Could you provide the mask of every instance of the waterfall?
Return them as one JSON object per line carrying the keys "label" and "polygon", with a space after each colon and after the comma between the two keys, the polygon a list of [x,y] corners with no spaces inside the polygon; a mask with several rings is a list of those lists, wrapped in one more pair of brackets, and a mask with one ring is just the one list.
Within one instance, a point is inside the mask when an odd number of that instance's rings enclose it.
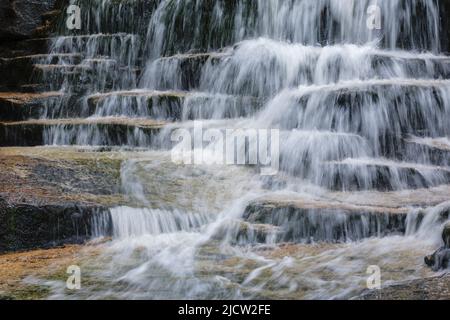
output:
{"label": "waterfall", "polygon": [[[154,210],[144,209],[140,209],[125,207],[114,208],[110,210],[111,224],[113,227],[112,234],[115,238],[124,239],[131,237],[136,237],[148,235],[157,236],[163,234],[176,233],[182,231],[186,232],[198,229],[208,223],[211,218],[207,215],[195,214],[176,211],[163,211],[158,209]],[[108,219],[104,215],[101,220],[96,222],[95,226],[103,225],[105,227],[109,224],[102,219]],[[108,232],[106,228],[101,232],[101,228],[97,229],[100,234]]]}
{"label": "waterfall", "polygon": [[[384,270],[388,285],[431,275],[421,264],[423,256],[440,244],[439,233],[448,218],[448,186],[450,179],[450,58],[442,52],[439,0],[162,0],[156,1],[72,0],[83,9],[81,31],[67,32],[62,18],[58,35],[51,40],[49,56],[37,61],[50,90],[64,93],[64,99],[47,106],[37,123],[43,123],[46,145],[116,146],[127,150],[121,169],[121,188],[128,202],[95,219],[93,235],[112,238],[99,259],[109,261],[102,270],[95,269],[91,275],[101,279],[114,279],[118,292],[90,287],[79,294],[88,298],[204,298],[325,299],[354,297],[361,293],[367,265],[377,264]],[[198,122],[218,135],[229,130],[253,128],[279,131],[279,172],[274,176],[259,175],[259,165],[191,165],[173,162],[171,151],[180,146],[170,140],[176,128],[194,134]],[[192,153],[209,156],[212,150],[223,150],[222,142],[210,137],[198,145],[194,141]],[[367,25],[371,5],[380,10],[382,29],[372,31]],[[252,142],[251,136],[240,145],[246,159],[252,156],[244,147]],[[403,274],[391,270],[409,270]]]}
{"label": "waterfall", "polygon": [[[439,39],[438,10],[436,1],[405,1],[401,0],[387,1],[322,0],[316,1],[309,0],[267,1],[263,0],[249,1],[217,1],[213,4],[206,0],[172,1],[161,1],[150,22],[147,35],[148,46],[151,56],[156,57],[197,49],[209,50],[225,47],[245,39],[260,36],[308,45],[344,43],[353,43],[362,44],[374,40],[380,40],[389,48],[403,47],[439,51]],[[383,20],[385,24],[384,32],[380,35],[367,28],[367,8],[374,4],[379,5],[383,14]],[[420,9],[423,15],[425,28],[416,29],[413,18]]]}

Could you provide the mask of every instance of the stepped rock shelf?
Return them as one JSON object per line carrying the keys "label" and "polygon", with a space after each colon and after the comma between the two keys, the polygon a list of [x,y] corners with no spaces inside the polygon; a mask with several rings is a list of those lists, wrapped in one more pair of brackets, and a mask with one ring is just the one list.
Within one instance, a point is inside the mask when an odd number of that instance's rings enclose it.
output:
{"label": "stepped rock shelf", "polygon": [[[353,1],[346,10],[334,0],[294,0],[74,0],[40,1],[14,0],[0,6],[0,242],[0,299],[450,299],[449,259],[450,169],[450,55],[449,1],[439,0],[378,0],[385,24],[377,33],[366,28],[368,0]],[[262,176],[254,165],[185,164],[172,158],[177,146],[172,136],[176,128],[194,134],[197,123],[216,132],[251,128],[280,130],[279,168],[275,176]],[[83,288],[75,293],[65,288],[67,266],[76,264],[83,269]],[[366,289],[367,268],[374,264],[382,270],[383,289],[374,291]],[[81,30],[69,30],[66,25],[68,3],[81,6]],[[204,139],[202,149],[205,159],[221,144],[215,139]]]}

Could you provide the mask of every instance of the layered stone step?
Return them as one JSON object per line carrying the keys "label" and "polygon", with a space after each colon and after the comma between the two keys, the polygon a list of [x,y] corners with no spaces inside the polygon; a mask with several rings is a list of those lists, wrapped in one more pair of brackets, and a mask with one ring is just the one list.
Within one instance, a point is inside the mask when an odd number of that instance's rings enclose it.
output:
{"label": "layered stone step", "polygon": [[371,61],[374,74],[373,73],[374,78],[380,75],[387,75],[391,74],[394,78],[395,74],[393,71],[397,68],[399,63],[404,71],[403,77],[408,78],[416,78],[419,74],[421,79],[446,79],[450,78],[450,57],[442,55],[418,54],[409,52],[391,53],[388,51],[381,51],[371,56]]}
{"label": "layered stone step", "polygon": [[44,54],[48,53],[48,49],[52,39],[44,36],[42,37],[37,36],[29,39],[15,39],[14,41],[10,41],[4,40],[0,45],[0,56],[4,58],[13,58],[19,56],[24,56],[38,54]]}
{"label": "layered stone step", "polygon": [[151,119],[134,118],[111,118],[63,119],[45,120],[33,120],[17,122],[0,122],[0,146],[24,146],[55,145],[102,145],[150,147],[165,123]]}
{"label": "layered stone step", "polygon": [[10,58],[1,58],[2,63],[8,66],[8,68],[13,68],[22,64],[26,64],[27,65],[39,63],[56,64],[77,64],[81,62],[83,55],[79,53],[42,53],[40,54],[26,55],[22,56],[18,56]]}
{"label": "layered stone step", "polygon": [[[54,92],[27,93],[23,92],[0,92],[0,120],[7,121],[21,121],[31,119],[50,119],[69,118],[118,116],[141,117],[145,117],[165,119],[182,119],[183,107],[186,100],[191,94],[187,92],[167,92],[143,90],[134,90],[132,91],[120,91],[94,94],[86,96],[80,96],[78,92],[63,93],[62,91]],[[37,91],[42,87],[35,85]]]}
{"label": "layered stone step", "polygon": [[450,166],[450,140],[446,137],[427,138],[427,137],[413,137],[406,138],[407,147],[403,149],[399,148],[398,153],[398,158],[410,159],[410,160],[414,159],[416,161],[422,163],[432,163],[437,165],[446,166]]}
{"label": "layered stone step", "polygon": [[441,185],[441,186],[422,189],[415,189],[395,191],[388,192],[372,191],[344,192],[327,192],[322,197],[328,200],[343,203],[351,203],[355,205],[373,207],[382,207],[398,209],[399,208],[419,208],[434,207],[449,200],[450,189],[450,185]]}
{"label": "layered stone step", "polygon": [[[280,161],[282,170],[295,175],[302,175],[304,171],[318,166],[322,161],[338,161],[350,158],[384,158],[399,162],[438,166],[439,167],[446,167],[450,166],[450,149],[445,148],[446,138],[436,138],[416,137],[408,135],[404,136],[398,136],[394,135],[390,136],[390,140],[395,140],[398,144],[394,147],[390,144],[374,144],[368,139],[362,136],[356,134],[325,131],[293,130],[293,131],[281,131],[280,156]],[[295,161],[297,156],[303,160],[301,164]],[[321,144],[321,148],[316,147]],[[430,143],[433,141],[437,143]]]}
{"label": "layered stone step", "polygon": [[[138,35],[122,33],[106,34],[101,34],[67,36],[44,39],[46,43],[46,54],[26,55],[4,59],[0,62],[0,67],[11,73],[4,84],[0,81],[0,86],[18,88],[28,84],[39,83],[45,83],[47,90],[59,90],[64,83],[66,87],[70,85],[72,91],[84,93],[89,90],[92,92],[110,90],[120,88],[135,87],[140,70],[136,67],[140,63],[137,58],[141,48]],[[16,74],[11,70],[22,70]]]}
{"label": "layered stone step", "polygon": [[41,247],[50,247],[67,243],[82,243],[96,235],[94,223],[99,216],[105,218],[103,213],[108,212],[108,208],[129,203],[125,195],[121,193],[120,170],[122,161],[127,160],[124,153],[92,148],[68,148],[43,147],[39,148],[0,148],[0,220],[0,252]]}
{"label": "layered stone step", "polygon": [[7,227],[0,230],[0,253],[35,248],[49,248],[68,243],[83,243],[93,236],[92,227],[92,221],[94,216],[102,213],[105,209],[100,207],[66,204],[57,206],[47,205],[40,206],[23,204],[19,205],[12,205],[4,201],[0,197],[0,224]]}
{"label": "layered stone step", "polygon": [[[400,193],[343,193],[331,193],[326,197],[314,197],[295,194],[278,194],[270,195],[254,201],[248,205],[243,216],[243,224],[228,229],[227,236],[239,243],[246,241],[253,243],[269,243],[289,242],[300,243],[323,242],[341,242],[356,241],[373,237],[382,237],[390,235],[404,235],[407,231],[414,232],[420,225],[425,215],[425,210],[412,207],[420,203],[435,204],[442,199],[435,198],[433,202],[426,198],[428,194],[433,195],[432,190],[421,193],[414,191],[410,191],[410,198],[402,198]],[[441,215],[442,222],[448,219],[449,212],[443,211]],[[442,193],[441,197],[448,201],[448,195]],[[255,225],[253,229],[246,224]],[[403,201],[396,202],[397,197]],[[406,197],[409,191],[403,193]]]}
{"label": "layered stone step", "polygon": [[412,143],[438,149],[438,150],[445,151],[450,151],[450,140],[448,137],[436,138],[424,138],[412,137],[408,140]]}
{"label": "layered stone step", "polygon": [[361,159],[348,159],[341,161],[331,161],[323,164],[321,170],[324,174],[315,176],[311,180],[315,183],[333,190],[355,191],[358,190],[369,190],[374,189],[384,191],[422,188],[426,188],[446,184],[450,182],[450,168],[414,163],[398,162],[386,159],[377,159],[363,158]]}
{"label": "layered stone step", "polygon": [[35,75],[36,69],[35,65],[45,63],[53,65],[61,64],[61,65],[78,63],[81,62],[81,54],[65,53],[60,54],[40,54],[20,56],[9,58],[0,58],[0,71],[3,76],[0,80],[0,85],[12,88],[19,87],[30,83],[33,79]]}
{"label": "layered stone step", "polygon": [[247,222],[259,224],[267,224],[279,227],[275,235],[268,233],[267,237],[272,237],[277,242],[336,242],[357,241],[365,238],[383,236],[391,234],[401,234],[405,232],[408,209],[398,208],[368,207],[324,200],[292,199],[285,199],[261,200],[250,204],[245,211],[243,218]]}
{"label": "layered stone step", "polygon": [[[305,178],[314,183],[328,188],[350,190],[371,189],[390,190],[427,187],[447,183],[450,153],[442,145],[448,140],[444,138],[438,139],[413,137],[397,138],[401,142],[393,153],[381,147],[375,148],[368,139],[356,134],[314,130],[280,131],[279,166],[280,171],[288,176]],[[434,147],[430,141],[440,141],[441,148]],[[385,155],[380,157],[378,153]]]}
{"label": "layered stone step", "polygon": [[115,60],[104,57],[100,58],[85,59],[79,64],[33,64],[32,82],[37,82],[46,83],[48,88],[52,90],[58,90],[63,88],[79,95],[82,95],[87,92],[102,92],[119,88],[126,88],[135,86],[140,72],[140,68],[122,66]]}
{"label": "layered stone step", "polygon": [[174,89],[187,91],[199,88],[201,80],[203,68],[207,65],[214,65],[219,63],[223,59],[231,56],[227,51],[220,52],[202,53],[195,53],[179,54],[172,56],[160,58],[153,62],[146,68],[146,72],[144,73],[142,82],[144,86],[161,90],[167,90]]}
{"label": "layered stone step", "polygon": [[22,56],[11,58],[4,58],[0,59],[0,69],[7,77],[0,80],[0,85],[13,88],[32,83],[44,83],[47,87],[59,89],[65,81],[71,84],[75,87],[85,87],[93,90],[97,89],[93,85],[100,81],[105,84],[99,89],[113,88],[113,85],[116,81],[122,83],[132,77],[133,82],[127,85],[135,84],[140,71],[140,69],[132,65],[128,65],[128,61],[121,63],[115,59],[108,56],[94,54],[89,50],[75,53],[70,52],[62,53],[57,50],[53,53]]}
{"label": "layered stone step", "polygon": [[138,116],[168,119],[181,119],[183,105],[189,94],[188,92],[166,91],[138,90],[120,91],[103,93],[91,95],[87,97],[84,106],[83,114],[87,116],[93,115],[100,116],[108,116],[121,115]]}
{"label": "layered stone step", "polygon": [[51,39],[51,43],[49,52],[52,54],[61,54],[65,53],[74,54],[82,54],[85,58],[108,57],[117,61],[119,64],[128,66],[137,64],[141,46],[139,36],[134,34],[120,33],[105,34],[99,33],[97,34],[71,36],[64,36]]}
{"label": "layered stone step", "polygon": [[19,121],[31,118],[39,118],[44,114],[49,107],[50,109],[60,102],[64,96],[62,92],[50,92],[34,93],[12,92],[0,92],[0,121]]}
{"label": "layered stone step", "polygon": [[[230,2],[219,1],[212,6],[207,0],[198,3],[182,2],[160,2],[157,11],[159,24],[149,27],[149,40],[154,41],[164,38],[169,40],[160,43],[156,49],[164,56],[180,52],[186,52],[193,49],[201,50],[216,49],[229,45],[247,38],[256,38],[264,36],[292,43],[320,44],[324,46],[350,42],[367,43],[373,40],[373,34],[366,28],[365,19],[367,4],[351,3],[348,11],[344,13],[334,6],[333,2],[327,1],[318,5],[314,4],[306,10],[304,6],[292,0],[274,7],[261,3]],[[441,9],[447,5],[419,2],[407,5],[403,1],[395,4],[383,3],[379,5],[387,21],[399,20],[397,24],[386,30],[380,30],[378,35],[382,40],[377,44],[384,48],[394,49],[399,48],[409,49],[413,48],[419,51],[437,50],[433,44],[440,40],[437,30],[441,26],[436,20],[445,20],[446,12]],[[298,20],[308,22],[300,27]],[[441,24],[445,31],[445,22]],[[428,29],[422,26],[434,26]],[[233,29],[237,32],[228,32]]]}
{"label": "layered stone step", "polygon": [[32,74],[30,82],[37,83],[45,83],[46,90],[50,90],[55,91],[61,90],[64,84],[69,83],[73,83],[75,84],[71,90],[74,91],[79,91],[78,88],[84,88],[83,84],[81,79],[83,74],[87,74],[90,70],[88,67],[80,65],[68,64],[34,64],[32,68]]}
{"label": "layered stone step", "polygon": [[83,115],[86,116],[94,115],[99,116],[137,116],[150,117],[158,119],[181,120],[235,118],[247,116],[256,112],[263,104],[263,100],[252,97],[244,97],[224,95],[217,95],[204,92],[170,91],[162,91],[144,90],[118,91],[88,96],[83,108]]}
{"label": "layered stone step", "polygon": [[410,135],[425,137],[440,137],[450,135],[450,105],[446,97],[450,91],[450,82],[446,80],[413,80],[397,79],[395,80],[376,80],[344,82],[336,85],[308,86],[282,92],[269,103],[260,118],[261,122],[268,126],[274,126],[287,130],[299,128],[303,130],[319,130],[351,133],[359,135],[365,138],[376,148],[379,153],[388,155],[395,153],[397,146],[404,144],[403,137]]}
{"label": "layered stone step", "polygon": [[64,85],[66,86],[71,85],[71,91],[81,93],[87,91],[99,91],[110,90],[118,86],[128,86],[135,85],[140,72],[139,68],[123,66],[119,64],[116,60],[105,57],[99,57],[84,59],[83,55],[78,53],[56,53],[52,54],[42,54],[16,57],[0,61],[0,70],[4,70],[6,77],[0,80],[0,88],[5,88],[1,91],[19,90],[25,92],[43,90],[59,90]]}

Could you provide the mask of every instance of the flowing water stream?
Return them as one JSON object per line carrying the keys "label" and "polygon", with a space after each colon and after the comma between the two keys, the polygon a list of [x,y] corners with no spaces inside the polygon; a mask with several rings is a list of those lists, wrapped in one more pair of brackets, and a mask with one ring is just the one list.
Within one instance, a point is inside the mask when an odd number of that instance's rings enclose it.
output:
{"label": "flowing water stream", "polygon": [[[95,218],[95,236],[113,238],[103,246],[101,255],[83,263],[83,276],[88,279],[80,292],[67,292],[61,282],[48,282],[54,298],[145,298],[231,299],[236,298],[313,299],[354,298],[366,288],[367,268],[372,265],[380,266],[384,285],[433,275],[423,264],[423,257],[440,245],[440,233],[449,213],[450,203],[445,203],[446,186],[450,181],[450,58],[440,53],[439,0],[164,0],[155,1],[75,0],[82,10],[82,30],[76,36],[62,27],[49,52],[60,57],[58,61],[42,61],[43,68],[51,88],[66,93],[57,107],[50,106],[41,119],[84,118],[83,125],[60,124],[46,128],[45,139],[49,145],[117,145],[133,150],[121,167],[121,189],[136,206],[119,206]],[[277,176],[262,176],[257,167],[229,165],[191,165],[172,162],[170,135],[176,127],[192,130],[200,120],[203,127],[221,130],[247,128],[280,130],[280,168]],[[145,125],[128,127],[121,139],[99,122],[114,121],[128,124],[154,119],[167,124],[156,134],[148,134]],[[370,30],[367,26],[367,7],[378,4],[382,14],[382,30]],[[444,199],[428,206],[426,199],[441,192]],[[206,155],[217,142],[206,144]]]}

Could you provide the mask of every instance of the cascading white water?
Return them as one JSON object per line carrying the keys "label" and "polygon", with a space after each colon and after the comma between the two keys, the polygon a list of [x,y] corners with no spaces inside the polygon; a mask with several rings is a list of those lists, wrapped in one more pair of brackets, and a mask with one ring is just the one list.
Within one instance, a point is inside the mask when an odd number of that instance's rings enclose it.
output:
{"label": "cascading white water", "polygon": [[[383,269],[387,284],[430,275],[430,271],[420,267],[423,256],[439,244],[439,232],[447,219],[448,204],[430,208],[420,202],[407,208],[385,199],[409,197],[409,193],[445,185],[450,182],[449,158],[446,152],[436,154],[431,144],[448,144],[450,122],[450,58],[440,54],[439,31],[439,7],[436,0],[257,0],[253,1],[159,0],[144,29],[127,1],[115,8],[113,1],[103,0],[84,17],[95,36],[57,37],[52,47],[52,54],[75,53],[82,55],[80,77],[73,79],[67,74],[57,81],[64,92],[79,93],[80,116],[93,120],[126,117],[132,121],[148,118],[173,122],[160,132],[158,139],[150,138],[141,127],[126,127],[125,137],[115,137],[115,132],[94,124],[57,126],[46,130],[46,141],[51,144],[113,145],[153,148],[174,146],[168,142],[173,129],[180,127],[192,130],[194,120],[203,120],[204,126],[218,129],[257,128],[280,130],[280,172],[274,177],[260,177],[255,167],[191,165],[173,163],[167,150],[149,151],[125,162],[121,170],[122,189],[135,205],[115,208],[97,220],[94,234],[113,237],[99,260],[105,263],[90,275],[113,285],[100,288],[86,288],[79,293],[82,297],[172,298],[350,298],[362,292],[367,266],[377,264]],[[379,4],[383,17],[383,30],[375,31],[367,29],[367,7]],[[267,197],[273,201],[262,205],[254,204]],[[86,87],[78,88],[79,79],[86,79]],[[56,112],[45,117],[58,118]],[[215,141],[205,147],[213,149]],[[356,207],[355,198],[362,199]]]}
{"label": "cascading white water", "polygon": [[[314,84],[319,85],[333,84],[341,81],[377,79],[406,78],[416,76],[420,73],[420,78],[433,78],[437,67],[449,61],[447,57],[430,54],[413,54],[402,51],[384,51],[377,48],[375,42],[359,46],[352,44],[319,47],[276,41],[266,38],[242,41],[224,52],[212,54],[202,69],[199,90],[233,94],[242,94],[262,96],[270,96],[277,93],[283,88]],[[144,87],[182,89],[181,71],[180,63],[190,55],[176,55],[170,58],[166,57],[157,59],[148,65],[141,82]]]}
{"label": "cascading white water", "polygon": [[[439,50],[439,36],[438,11],[436,1],[419,0],[415,1],[392,0],[394,1],[352,0],[321,0],[317,1],[305,0],[271,1],[262,0],[250,1],[217,1],[213,4],[206,0],[162,0],[150,21],[148,32],[148,47],[152,57],[158,57],[179,52],[186,52],[192,49],[218,49],[245,39],[261,36],[310,45],[321,43],[353,43],[362,44],[372,40],[380,40],[380,35],[367,27],[367,8],[374,4],[380,6],[385,24],[382,41],[390,48],[396,48],[402,44],[414,48],[421,48],[435,51]],[[425,29],[421,29],[422,34],[415,34],[414,13],[421,9],[423,14]]]}

